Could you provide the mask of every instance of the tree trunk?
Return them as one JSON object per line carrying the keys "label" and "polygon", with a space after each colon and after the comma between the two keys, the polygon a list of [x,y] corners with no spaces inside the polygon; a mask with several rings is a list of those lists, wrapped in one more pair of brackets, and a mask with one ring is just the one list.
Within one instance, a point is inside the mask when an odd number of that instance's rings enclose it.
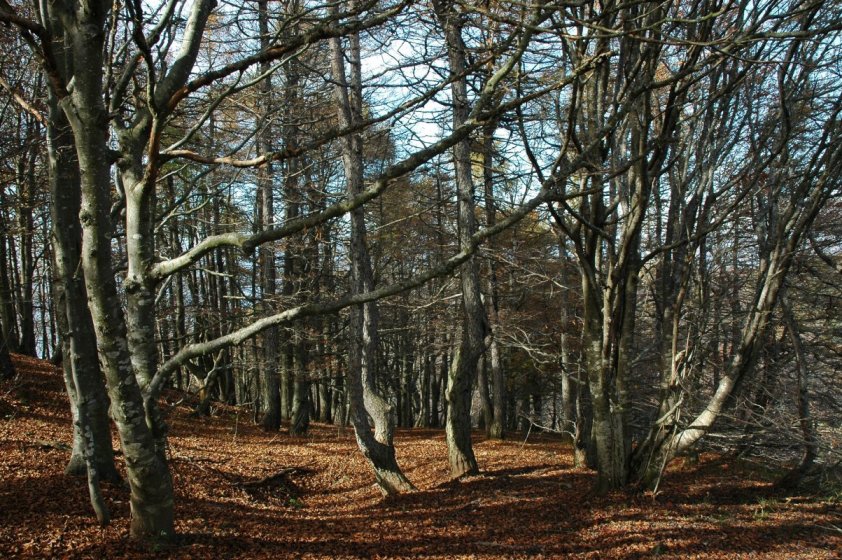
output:
{"label": "tree trunk", "polygon": [[0,337],[0,380],[5,379],[9,379],[15,376],[15,368],[12,361],[8,345],[2,337]]}
{"label": "tree trunk", "polygon": [[[490,417],[486,423],[486,436],[493,439],[503,439],[505,420],[505,380],[498,339],[500,335],[498,273],[495,258],[496,238],[492,237],[488,242],[489,255],[487,259],[488,273],[488,314],[489,340],[486,364],[490,374],[491,404]],[[483,177],[486,223],[486,227],[494,227],[497,222],[496,198],[494,192],[494,133],[497,127],[495,122],[483,127]]]}
{"label": "tree trunk", "polygon": [[[460,268],[460,280],[462,292],[463,323],[460,344],[449,373],[446,396],[448,405],[446,428],[451,477],[457,478],[478,473],[478,465],[472,449],[471,436],[471,412],[472,392],[477,374],[477,363],[484,350],[484,343],[487,320],[481,296],[477,259],[471,258]],[[469,113],[469,104],[464,74],[467,68],[465,45],[462,38],[463,23],[460,15],[450,6],[435,2],[434,6],[444,31],[449,60],[453,106],[452,126],[454,130],[466,124]],[[469,250],[473,244],[472,237],[476,230],[476,218],[472,172],[470,140],[464,139],[455,145],[453,151],[458,203],[458,223],[459,249],[463,251]]]}
{"label": "tree trunk", "polygon": [[588,385],[587,379],[583,377],[581,367],[576,379],[575,416],[575,424],[573,432],[574,466],[581,467],[596,468],[596,460],[591,442],[591,426],[593,415],[590,409],[590,400],[586,398],[585,392]]}
{"label": "tree trunk", "polygon": [[[53,201],[57,208],[52,217],[56,260],[56,282],[62,284],[53,291],[57,297],[56,310],[59,314],[57,318],[66,347],[62,364],[74,423],[73,447],[70,460],[65,470],[66,474],[84,476],[86,472],[86,449],[84,433],[88,430],[87,454],[92,456],[100,480],[118,482],[121,478],[115,467],[108,414],[109,402],[98,361],[95,336],[89,312],[84,303],[87,299],[83,279],[75,274],[80,257],[81,241],[78,222],[75,218],[78,214],[79,192],[77,178],[75,193],[72,179],[62,181],[62,175],[58,175],[59,181],[53,181]],[[87,419],[84,424],[80,406],[84,403]]]}
{"label": "tree trunk", "polygon": [[[394,427],[391,407],[375,390],[379,348],[378,325],[378,311],[376,301],[351,307],[349,330],[349,362],[348,387],[352,421],[359,447],[374,469],[375,478],[384,495],[391,495],[416,489],[398,467],[393,443]],[[331,71],[334,81],[334,97],[338,112],[340,128],[351,128],[362,119],[362,91],[359,35],[353,34],[348,38],[349,48],[347,53],[343,51],[340,39],[331,39]],[[374,285],[369,253],[366,242],[365,210],[361,207],[351,211],[351,233],[350,250],[352,293],[362,293],[372,290]],[[352,197],[363,190],[363,155],[362,138],[358,132],[342,137],[342,157],[348,196]],[[346,57],[350,62],[350,82],[346,79],[345,64]],[[373,434],[368,419],[369,415],[374,425]]]}
{"label": "tree trunk", "polygon": [[[312,404],[310,394],[311,385],[308,372],[306,366],[307,361],[306,356],[306,350],[303,342],[299,342],[294,348],[295,354],[295,371],[292,410],[290,420],[290,435],[301,436],[306,434],[309,428]],[[302,332],[299,336],[303,336]]]}
{"label": "tree trunk", "polygon": [[21,124],[24,129],[23,133],[27,136],[25,148],[18,158],[17,167],[18,203],[16,207],[20,240],[18,247],[19,266],[18,270],[17,295],[18,303],[17,308],[20,318],[20,353],[37,357],[36,349],[34,311],[33,301],[35,264],[33,250],[34,221],[33,216],[33,199],[36,188],[35,169],[37,153],[35,149],[37,144],[33,137],[37,124],[27,115],[21,119]]}
{"label": "tree trunk", "polygon": [[142,391],[148,386],[157,369],[158,356],[155,341],[155,328],[156,282],[147,274],[154,262],[155,252],[154,212],[155,208],[155,189],[148,184],[144,171],[145,141],[145,127],[139,130],[133,129],[118,131],[122,156],[119,171],[125,197],[125,244],[128,270],[124,281],[126,301],[126,332],[132,366]]}
{"label": "tree trunk", "polygon": [[[262,381],[262,398],[263,412],[261,424],[265,431],[277,431],[281,424],[281,405],[279,364],[279,337],[278,328],[273,326],[266,330],[263,336],[263,354],[260,366]],[[259,223],[262,230],[274,227],[273,164],[267,163],[258,169],[259,211]],[[274,250],[272,244],[265,244],[259,248],[260,279],[264,308],[271,312],[276,293],[277,273]],[[262,155],[272,150],[271,142],[272,133],[269,127],[269,115],[272,108],[271,96],[272,92],[271,77],[267,75],[260,84],[262,129],[258,134],[258,152]],[[270,37],[268,23],[267,0],[258,0],[258,13],[261,50],[268,48]],[[271,64],[267,61],[260,64],[260,74],[267,74]]]}
{"label": "tree trunk", "polygon": [[[2,342],[7,352],[17,352],[19,348],[19,342],[15,309],[11,283],[10,272],[15,268],[8,257],[8,243],[12,243],[12,239],[9,233],[5,216],[0,216],[0,326]],[[8,208],[4,189],[0,189],[0,204],[4,208]]]}
{"label": "tree trunk", "polygon": [[[487,429],[487,436],[493,439],[503,439],[505,435],[505,400],[506,384],[499,345],[495,334],[492,333],[489,348],[488,358],[490,363],[491,379],[492,419],[490,424]],[[499,325],[496,311],[492,311],[492,324]]]}
{"label": "tree trunk", "polygon": [[82,265],[92,318],[112,404],[111,413],[119,431],[131,490],[131,536],[146,540],[168,539],[174,534],[172,481],[164,453],[165,433],[154,402],[145,403],[129,355],[125,321],[112,267],[110,209],[111,204],[110,153],[107,144],[109,119],[102,99],[103,53],[105,21],[111,5],[99,2],[71,17],[57,17],[50,23],[56,26],[56,37],[65,34],[74,60],[86,62],[74,68],[74,89],[61,103],[73,130],[80,172],[82,199],[80,218],[82,226]]}
{"label": "tree trunk", "polygon": [[[431,405],[429,426],[435,428],[441,427],[442,415],[442,407],[441,402],[443,391],[443,386],[446,387],[447,380],[450,367],[450,356],[446,350],[436,358],[432,372]],[[448,345],[447,337],[442,337],[442,342]]]}
{"label": "tree trunk", "polygon": [[458,478],[478,474],[479,470],[472,448],[471,433],[471,397],[473,386],[470,372],[466,370],[469,361],[461,356],[471,352],[463,338],[451,364],[448,379],[446,394],[448,406],[445,429],[451,478]]}
{"label": "tree trunk", "polygon": [[[633,480],[637,480],[644,487],[656,486],[666,465],[678,455],[694,446],[713,426],[737,386],[754,367],[773,311],[777,303],[780,291],[802,237],[827,199],[829,178],[838,172],[839,161],[838,154],[833,166],[821,163],[823,170],[805,174],[794,188],[789,204],[779,210],[773,209],[777,216],[766,240],[760,243],[768,248],[762,251],[766,255],[761,261],[755,293],[755,299],[745,320],[732,358],[713,395],[702,412],[683,429],[665,430],[664,426],[677,426],[678,409],[674,409],[656,421],[651,431],[660,431],[659,437],[650,437],[635,452],[633,459]],[[776,206],[782,204],[773,197],[769,200]]]}
{"label": "tree trunk", "polygon": [[482,413],[480,420],[481,424],[479,427],[485,429],[487,437],[491,437],[488,434],[489,428],[493,422],[493,411],[491,399],[489,391],[487,371],[488,369],[488,358],[485,356],[480,359],[480,364],[478,369],[477,386],[477,390],[479,394]]}
{"label": "tree trunk", "polygon": [[94,465],[96,481],[120,482],[121,478],[114,463],[109,413],[110,404],[99,363],[96,338],[90,312],[86,304],[88,298],[79,264],[82,254],[82,236],[79,218],[81,195],[79,170],[72,133],[70,126],[54,95],[50,94],[47,144],[54,262],[54,288],[56,317],[64,347],[62,364],[74,423],[73,448],[65,473],[71,475],[84,476],[89,469],[85,463]]}
{"label": "tree trunk", "polygon": [[814,422],[810,412],[808,376],[809,372],[806,360],[806,353],[797,322],[785,294],[781,299],[782,313],[786,330],[794,349],[796,365],[797,393],[797,404],[799,424],[804,445],[804,452],[798,465],[789,472],[778,482],[778,486],[785,488],[796,488],[809,472],[818,456],[819,442]]}
{"label": "tree trunk", "polygon": [[[590,401],[590,440],[596,461],[597,474],[596,491],[602,493],[624,486],[627,478],[627,463],[625,455],[625,434],[621,405],[616,380],[626,372],[618,370],[611,347],[606,349],[606,344],[617,343],[619,326],[612,321],[613,315],[612,310],[602,308],[602,301],[611,301],[611,297],[603,293],[603,289],[593,281],[603,266],[597,236],[594,232],[587,232],[587,241],[579,257],[582,277],[582,296],[584,309],[583,326],[583,362],[586,368]],[[594,223],[601,224],[605,221],[601,199],[595,196],[591,200],[589,219]]]}
{"label": "tree trunk", "polygon": [[418,416],[416,420],[416,427],[430,427],[430,411],[431,389],[431,379],[434,374],[433,371],[435,360],[434,356],[425,352],[423,356],[420,384],[420,406]]}
{"label": "tree trunk", "polygon": [[[104,453],[101,442],[96,441],[92,430],[95,419],[92,415],[89,406],[89,401],[80,382],[81,377],[76,367],[80,362],[79,360],[71,359],[66,361],[71,367],[71,377],[76,396],[76,409],[75,420],[78,424],[78,429],[83,447],[83,455],[91,503],[100,526],[107,526],[110,522],[110,513],[105,503],[100,486],[101,477],[98,465],[99,459]],[[76,346],[80,339],[76,336],[71,334],[69,345],[70,355],[74,356],[77,352]],[[114,470],[113,453],[110,468]],[[107,448],[110,455],[111,449],[109,440]],[[115,471],[113,476],[118,476]]]}

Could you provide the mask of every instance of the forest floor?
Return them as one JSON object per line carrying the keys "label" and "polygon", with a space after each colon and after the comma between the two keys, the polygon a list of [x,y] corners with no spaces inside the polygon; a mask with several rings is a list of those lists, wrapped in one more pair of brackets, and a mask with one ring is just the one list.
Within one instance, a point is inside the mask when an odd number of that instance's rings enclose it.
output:
{"label": "forest floor", "polygon": [[[0,384],[0,558],[25,557],[94,558],[613,558],[842,558],[842,506],[839,499],[781,494],[754,471],[707,454],[695,465],[678,465],[667,474],[657,495],[620,492],[600,497],[590,494],[594,474],[573,467],[570,446],[543,435],[501,442],[475,437],[475,450],[483,474],[457,482],[449,481],[444,434],[434,430],[407,430],[397,433],[398,460],[420,491],[385,501],[372,483],[373,476],[357,448],[351,431],[317,424],[303,439],[262,432],[233,407],[217,409],[211,418],[195,418],[186,404],[164,404],[171,427],[171,462],[176,492],[177,543],[164,549],[151,550],[128,540],[129,509],[127,491],[117,484],[103,488],[114,518],[110,527],[99,529],[91,512],[85,481],[63,475],[71,438],[69,413],[60,372],[46,363],[17,356],[18,378]],[[267,484],[253,484],[281,472]]]}

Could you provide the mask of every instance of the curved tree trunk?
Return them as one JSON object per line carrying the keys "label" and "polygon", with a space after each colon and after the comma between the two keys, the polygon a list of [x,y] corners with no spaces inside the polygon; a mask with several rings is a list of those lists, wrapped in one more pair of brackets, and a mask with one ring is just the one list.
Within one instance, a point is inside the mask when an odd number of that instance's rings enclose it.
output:
{"label": "curved tree trunk", "polygon": [[842,167],[842,152],[838,147],[829,149],[826,144],[821,155],[813,160],[816,167],[813,173],[807,172],[795,186],[789,185],[792,190],[790,202],[782,207],[775,197],[770,197],[770,202],[776,206],[769,211],[775,214],[767,238],[761,242],[766,247],[760,267],[754,302],[744,322],[734,354],[713,395],[704,410],[685,427],[678,429],[678,415],[681,408],[675,407],[657,421],[651,430],[657,434],[648,438],[634,453],[632,479],[637,481],[644,487],[652,487],[657,484],[663,470],[676,456],[694,446],[712,427],[720,415],[735,388],[754,366],[761,346],[764,342],[763,334],[766,330],[794,256],[803,236],[829,195],[829,183]]}
{"label": "curved tree trunk", "polygon": [[[385,496],[415,490],[414,486],[405,476],[397,464],[393,442],[394,428],[391,406],[375,391],[375,380],[378,370],[378,311],[376,301],[351,307],[349,330],[349,361],[348,384],[351,418],[359,448],[372,465],[377,483]],[[334,97],[338,112],[340,128],[349,129],[362,118],[362,91],[359,35],[353,34],[348,38],[349,48],[347,53],[343,51],[340,38],[331,39],[331,70],[334,81]],[[362,293],[372,290],[374,285],[369,253],[367,247],[364,209],[360,207],[351,212],[351,237],[350,248],[352,293]],[[342,159],[349,198],[363,190],[363,156],[362,137],[357,132],[342,137]],[[350,82],[346,79],[345,58],[350,61]],[[370,415],[374,425],[373,433],[368,419]]]}

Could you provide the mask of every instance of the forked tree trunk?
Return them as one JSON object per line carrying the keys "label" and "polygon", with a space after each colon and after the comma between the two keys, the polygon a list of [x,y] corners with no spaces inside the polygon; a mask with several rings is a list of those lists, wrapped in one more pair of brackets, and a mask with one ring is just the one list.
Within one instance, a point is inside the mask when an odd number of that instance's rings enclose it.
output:
{"label": "forked tree trunk", "polygon": [[122,134],[123,161],[120,170],[126,201],[125,214],[127,269],[124,285],[126,300],[126,332],[130,358],[135,375],[142,389],[147,387],[156,371],[158,358],[155,333],[155,316],[156,284],[147,273],[154,261],[154,191],[146,182],[143,168],[144,142],[133,134]]}
{"label": "forked tree trunk", "polygon": [[[625,428],[622,397],[619,388],[626,373],[615,360],[615,351],[619,347],[622,326],[616,322],[616,310],[608,303],[618,298],[616,277],[612,286],[598,284],[595,280],[609,265],[603,263],[601,241],[595,232],[587,231],[584,235],[585,241],[579,245],[579,256],[584,314],[583,318],[582,353],[588,386],[590,407],[588,445],[597,470],[596,490],[601,493],[624,486],[627,478],[627,458],[625,454]],[[592,196],[589,204],[582,203],[582,213],[594,224],[603,225],[607,218],[600,194]],[[602,290],[611,290],[613,298]],[[600,178],[594,178],[595,185]],[[603,301],[609,304],[603,308]]]}
{"label": "forked tree trunk", "polygon": [[[160,444],[165,434],[154,433],[146,423],[150,402],[146,407],[130,359],[120,299],[116,289],[110,255],[111,234],[109,225],[110,193],[108,154],[104,141],[107,136],[90,124],[106,121],[103,114],[91,109],[87,99],[76,103],[72,109],[83,113],[74,127],[82,177],[83,267],[93,321],[102,358],[112,404],[111,413],[119,431],[131,488],[131,533],[133,537],[145,540],[167,539],[173,535],[173,493],[169,470]],[[94,91],[99,92],[98,82]]]}
{"label": "forked tree trunk", "polygon": [[[131,533],[133,537],[145,540],[167,539],[174,534],[173,517],[173,494],[170,473],[159,441],[164,437],[162,433],[154,433],[146,423],[148,413],[130,359],[121,304],[116,288],[110,256],[111,237],[108,216],[110,208],[110,189],[108,155],[104,140],[107,136],[90,124],[106,121],[103,114],[91,109],[86,100],[75,103],[73,109],[83,114],[74,127],[82,177],[83,266],[93,322],[102,356],[112,404],[111,413],[119,431],[131,488]],[[85,48],[82,54],[90,55]],[[99,92],[98,82],[94,91]]]}
{"label": "forked tree trunk", "polygon": [[[621,488],[628,483],[632,428],[629,424],[628,380],[632,371],[639,281],[642,265],[640,252],[642,231],[650,206],[651,193],[663,170],[663,164],[672,142],[678,114],[673,106],[676,96],[674,87],[668,91],[666,110],[657,111],[655,105],[658,101],[649,87],[625,101],[625,115],[611,131],[605,131],[617,84],[650,84],[654,82],[661,48],[659,22],[663,15],[663,6],[654,6],[644,14],[638,12],[639,6],[616,5],[600,12],[600,26],[609,27],[639,19],[640,33],[624,34],[615,45],[611,39],[596,35],[593,48],[596,53],[621,52],[620,57],[600,59],[591,78],[583,83],[580,100],[581,105],[580,126],[590,151],[582,154],[593,168],[606,171],[579,178],[583,187],[590,186],[594,194],[580,199],[580,217],[563,229],[576,233],[574,243],[579,261],[584,311],[583,353],[592,413],[591,434],[598,473],[596,491],[603,492]],[[594,149],[603,133],[606,149]]]}
{"label": "forked tree trunk", "polygon": [[109,119],[102,99],[103,53],[105,20],[111,7],[108,2],[96,2],[76,12],[72,3],[51,5],[55,16],[49,23],[55,37],[64,39],[75,61],[86,61],[74,68],[74,88],[60,103],[72,127],[79,165],[82,195],[80,218],[82,225],[82,265],[92,318],[112,404],[111,412],[118,429],[126,462],[131,493],[131,533],[133,537],[146,540],[165,540],[174,534],[172,482],[165,456],[160,452],[163,433],[154,433],[147,423],[147,417],[157,420],[152,402],[146,406],[129,356],[125,322],[111,262],[111,238],[110,211],[111,201],[110,154],[107,144]]}

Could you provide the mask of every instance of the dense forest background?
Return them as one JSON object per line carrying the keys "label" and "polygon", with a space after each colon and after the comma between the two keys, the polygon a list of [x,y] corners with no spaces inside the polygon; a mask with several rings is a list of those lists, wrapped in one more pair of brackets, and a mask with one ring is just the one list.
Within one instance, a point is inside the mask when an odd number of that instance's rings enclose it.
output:
{"label": "dense forest background", "polygon": [[837,2],[801,1],[542,2],[377,1],[136,2],[0,0],[0,228],[0,315],[3,375],[13,376],[10,351],[61,363],[73,414],[74,444],[68,472],[87,476],[93,509],[103,525],[110,517],[99,483],[118,479],[109,432],[112,420],[120,437],[131,494],[132,536],[164,539],[174,533],[173,488],[161,392],[172,389],[196,395],[195,414],[210,415],[217,406],[237,406],[268,432],[308,433],[311,422],[350,425],[384,495],[415,489],[396,461],[395,427],[445,428],[451,477],[473,476],[483,468],[472,448],[471,429],[479,427],[493,440],[521,430],[568,434],[578,464],[596,469],[596,491],[657,487],[668,463],[705,445],[790,468],[781,485],[823,484],[839,470],[842,261],[842,99],[842,6]]}

